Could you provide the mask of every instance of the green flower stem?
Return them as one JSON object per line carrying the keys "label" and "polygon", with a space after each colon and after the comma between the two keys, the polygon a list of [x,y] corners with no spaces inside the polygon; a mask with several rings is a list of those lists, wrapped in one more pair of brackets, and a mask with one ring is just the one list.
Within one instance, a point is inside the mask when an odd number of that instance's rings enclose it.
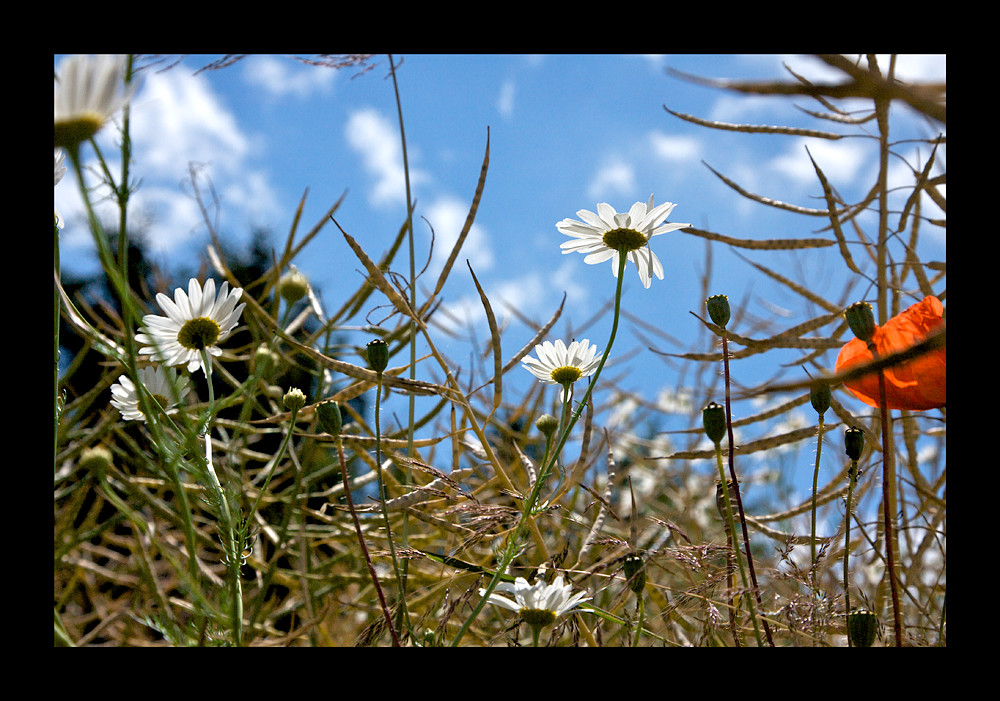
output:
{"label": "green flower stem", "polygon": [[397,558],[392,533],[391,526],[386,504],[387,499],[382,472],[380,419],[382,388],[382,373],[380,369],[377,374],[375,414],[376,466],[380,506],[386,532],[393,568],[397,581],[400,611],[400,621],[405,620],[409,630],[410,624],[405,598],[405,587],[403,578]]}
{"label": "green flower stem", "polygon": [[346,500],[351,514],[360,546],[375,589],[377,593],[386,623],[392,637],[394,646],[399,647],[400,643],[381,587],[364,538],[359,520],[354,505],[349,483],[346,462],[344,456],[342,441],[339,435],[334,436],[340,465]]}
{"label": "green flower stem", "polygon": [[212,488],[215,492],[220,504],[220,512],[225,540],[226,556],[232,601],[232,627],[235,646],[242,646],[243,615],[242,584],[240,573],[240,565],[242,548],[238,543],[236,529],[226,495],[213,465],[211,429],[214,412],[214,391],[212,385],[211,355],[203,348],[201,352],[209,394],[209,415],[205,425],[204,439],[206,465]]}
{"label": "green flower stem", "polygon": [[816,457],[814,470],[812,492],[811,527],[811,538],[810,542],[811,548],[812,576],[814,588],[816,574],[815,570],[816,566],[816,543],[817,521],[817,501],[818,477],[820,465],[824,425],[824,415],[819,413],[818,420],[818,433]]}
{"label": "green flower stem", "polygon": [[[846,501],[845,528],[845,540],[843,562],[844,596],[845,602],[845,618],[850,615],[851,610],[850,605],[849,563],[851,518],[853,491],[855,486],[857,474],[857,461],[852,459],[852,463],[849,469],[849,483]],[[848,646],[851,646],[851,638],[848,634]]]}
{"label": "green flower stem", "polygon": [[[750,577],[753,585],[751,594],[756,598],[758,606],[762,605],[750,547],[749,538],[739,485],[736,475],[734,463],[735,444],[732,429],[730,389],[730,378],[727,330],[723,327],[722,332],[725,390],[725,403],[727,430],[729,443],[728,450],[728,464],[737,504]],[[764,629],[769,645],[773,647],[773,639],[766,619],[762,619]],[[724,489],[725,494],[728,502],[728,490]],[[724,478],[721,483],[725,486],[726,482]]]}
{"label": "green flower stem", "polygon": [[490,595],[500,581],[500,575],[505,572],[513,558],[522,533],[531,517],[543,483],[550,471],[552,465],[558,458],[566,442],[589,399],[599,376],[610,354],[619,324],[621,293],[627,257],[623,251],[619,257],[619,266],[617,278],[613,321],[611,333],[602,358],[590,381],[583,397],[565,429],[560,429],[561,433],[555,449],[546,459],[528,496],[523,503],[523,512],[512,537],[509,541],[504,556],[481,598],[452,641],[452,646],[457,647],[471,623],[483,608]]}
{"label": "green flower stem", "polygon": [[[763,645],[750,584],[740,551],[735,539],[735,524],[732,511],[732,504],[730,499],[728,486],[723,465],[721,443],[716,441],[715,446],[716,459],[725,506],[725,513],[730,532],[734,534],[732,541],[732,551],[736,560],[745,592],[744,597],[747,601],[750,614],[753,623],[755,635],[759,646]],[[739,488],[734,485],[734,490]]]}
{"label": "green flower stem", "polygon": [[[894,526],[895,476],[892,441],[889,423],[889,411],[886,400],[885,379],[883,371],[879,369],[878,374],[882,442],[883,484],[883,513],[885,533],[887,573],[889,578],[891,597],[893,606],[895,646],[902,647],[903,631],[895,563],[895,530]],[[868,343],[874,359],[878,357],[874,343]]]}

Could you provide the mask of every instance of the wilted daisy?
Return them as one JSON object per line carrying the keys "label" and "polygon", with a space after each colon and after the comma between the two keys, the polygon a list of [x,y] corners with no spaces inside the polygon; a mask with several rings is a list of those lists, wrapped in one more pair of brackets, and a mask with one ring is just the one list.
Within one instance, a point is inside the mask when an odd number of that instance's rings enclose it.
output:
{"label": "wilted daisy", "polygon": [[90,138],[100,130],[107,120],[130,100],[135,90],[136,83],[131,83],[127,86],[123,83],[125,67],[124,57],[103,55],[91,56],[80,55],[66,58],[60,63],[56,78],[54,98],[54,146],[59,147],[71,147]]}
{"label": "wilted daisy", "polygon": [[[190,388],[189,380],[185,377],[179,378],[175,370],[158,367],[148,366],[138,370],[139,380],[143,387],[168,414],[175,414],[177,405],[184,399]],[[122,374],[111,388],[112,396],[111,404],[118,409],[125,420],[141,420],[145,422],[146,418],[142,411],[136,386],[128,376]]]}
{"label": "wilted daisy", "polygon": [[560,232],[575,239],[560,244],[564,254],[578,252],[586,254],[585,263],[596,264],[611,259],[613,272],[617,278],[621,254],[625,254],[637,267],[640,277],[645,288],[650,288],[652,274],[662,280],[664,276],[663,268],[658,258],[651,250],[648,243],[653,236],[690,226],[685,223],[662,223],[676,205],[668,202],[655,207],[652,195],[647,204],[636,202],[627,213],[617,213],[614,208],[605,203],[598,203],[598,214],[582,209],[576,213],[583,221],[565,219],[555,225]]}
{"label": "wilted daisy", "polygon": [[[572,593],[572,586],[564,584],[562,575],[557,575],[551,585],[540,580],[531,586],[524,578],[518,577],[513,583],[501,582],[489,596],[487,602],[521,614],[521,618],[536,631],[554,623],[558,617],[575,609],[578,604],[589,599],[585,592]],[[501,595],[498,592],[513,594],[514,600]],[[480,595],[485,595],[485,589],[479,589]]]}
{"label": "wilted daisy", "polygon": [[217,344],[226,339],[236,326],[245,304],[236,305],[242,293],[241,287],[229,291],[228,282],[223,282],[216,296],[215,280],[208,279],[203,288],[194,277],[189,282],[187,294],[182,288],[175,289],[174,300],[159,292],[156,298],[159,305],[168,316],[147,315],[142,318],[142,333],[136,334],[136,341],[147,345],[139,350],[140,354],[152,354],[157,360],[172,366],[186,364],[189,371],[193,372],[200,367],[205,372],[202,350],[215,357],[222,354]]}
{"label": "wilted daisy", "polygon": [[581,378],[593,375],[601,361],[596,346],[591,346],[589,340],[571,342],[568,349],[562,340],[556,340],[554,344],[548,341],[534,347],[538,359],[529,356],[523,359],[522,365],[542,382],[564,386],[563,401],[567,400],[569,386]]}

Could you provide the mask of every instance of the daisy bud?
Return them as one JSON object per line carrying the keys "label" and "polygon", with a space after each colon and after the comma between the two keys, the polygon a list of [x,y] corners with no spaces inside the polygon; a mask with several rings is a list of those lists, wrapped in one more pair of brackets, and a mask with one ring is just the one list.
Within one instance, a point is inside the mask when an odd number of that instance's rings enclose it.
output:
{"label": "daisy bud", "polygon": [[297,411],[305,405],[306,401],[305,394],[298,388],[292,387],[283,395],[283,404],[286,409],[290,411]]}
{"label": "daisy bud", "polygon": [[708,298],[706,302],[709,314],[713,322],[719,326],[725,328],[730,318],[731,313],[728,296],[724,295],[715,295]]}
{"label": "daisy bud", "polygon": [[295,266],[291,266],[289,271],[282,275],[278,283],[278,293],[291,305],[308,294],[309,284],[308,280]]}
{"label": "daisy bud", "polygon": [[849,638],[852,646],[859,647],[868,647],[872,646],[876,638],[878,631],[878,619],[875,613],[866,609],[852,611],[847,618],[847,629]]}
{"label": "daisy bud", "polygon": [[844,312],[847,321],[852,331],[856,337],[867,343],[872,341],[876,329],[876,325],[871,304],[861,301],[850,305]]}
{"label": "daisy bud", "polygon": [[541,433],[547,437],[550,437],[558,429],[559,421],[553,416],[549,414],[544,414],[536,420],[535,425]]}
{"label": "daisy bud", "polygon": [[327,433],[334,437],[339,437],[342,427],[342,418],[338,403],[332,400],[328,400],[319,404],[316,409],[317,414],[321,428]]}
{"label": "daisy bud", "polygon": [[102,445],[98,445],[93,447],[84,448],[81,452],[78,462],[83,469],[94,472],[99,475],[104,473],[112,464],[112,453],[108,448]]}
{"label": "daisy bud", "polygon": [[253,366],[258,376],[266,380],[270,380],[274,378],[280,363],[280,355],[275,351],[266,343],[262,343],[255,351],[253,357]]}
{"label": "daisy bud", "polygon": [[810,392],[810,400],[813,407],[819,415],[823,415],[830,407],[831,403],[832,393],[829,384],[824,382],[813,385]]}
{"label": "daisy bud", "polygon": [[855,461],[859,460],[863,451],[865,443],[864,432],[859,428],[853,426],[845,430],[845,452],[850,459]]}
{"label": "daisy bud", "polygon": [[719,444],[726,433],[726,414],[724,406],[712,402],[703,409],[703,422],[705,431],[707,435],[714,443]]}
{"label": "daisy bud", "polygon": [[388,364],[389,356],[388,345],[383,339],[375,339],[367,344],[366,348],[366,352],[368,363],[375,372],[380,374],[384,371]]}

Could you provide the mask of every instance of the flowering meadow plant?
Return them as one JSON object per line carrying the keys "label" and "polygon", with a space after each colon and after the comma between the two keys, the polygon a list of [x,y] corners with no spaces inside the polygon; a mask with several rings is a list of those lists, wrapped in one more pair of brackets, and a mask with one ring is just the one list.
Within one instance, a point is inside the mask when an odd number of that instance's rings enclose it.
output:
{"label": "flowering meadow plant", "polygon": [[[178,272],[156,263],[136,235],[144,159],[129,137],[144,114],[132,111],[147,71],[164,57],[66,56],[55,70],[54,365],[54,637],[56,646],[498,646],[607,647],[942,646],[946,644],[946,264],[920,260],[920,236],[946,223],[928,215],[926,201],[944,208],[944,137],[919,139],[921,150],[906,151],[894,121],[900,103],[944,130],[944,86],[908,84],[872,55],[855,61],[819,56],[842,83],[721,83],[723,89],[802,100],[820,128],[727,124],[668,109],[659,117],[704,129],[829,142],[857,133],[873,155],[869,198],[845,202],[815,151],[801,154],[815,178],[809,195],[758,194],[720,175],[736,194],[643,191],[618,202],[571,202],[539,225],[538,249],[565,262],[604,305],[575,320],[555,298],[546,319],[534,320],[523,310],[498,323],[498,306],[469,266],[454,266],[489,189],[486,172],[510,147],[488,139],[466,224],[432,285],[418,273],[431,250],[415,225],[424,212],[410,193],[406,133],[398,130],[409,207],[397,230],[352,235],[353,222],[334,205],[302,235],[299,206],[286,239],[249,258],[225,244],[206,203],[214,189],[195,175],[184,186],[205,214],[204,256]],[[739,199],[776,210],[809,233],[771,238],[714,232],[670,220],[677,207],[691,221]],[[319,55],[305,61],[317,70],[386,68],[402,121],[405,74],[397,57]],[[476,291],[486,336],[464,338],[443,304],[464,275]],[[83,233],[101,269],[86,285],[62,271],[61,245]],[[354,293],[334,299],[309,278],[318,263],[362,271]],[[713,270],[713,255],[732,253],[767,284],[743,290]],[[318,261],[305,249],[325,236],[344,259]],[[679,290],[678,270],[703,270],[702,287]],[[905,184],[887,168],[901,158],[915,176]],[[229,55],[203,69],[208,78],[240,59]],[[634,370],[636,356],[662,363],[662,370]],[[98,199],[115,210],[114,225],[97,213]],[[674,308],[686,311],[682,324],[665,321]],[[633,265],[642,287],[625,283]]]}

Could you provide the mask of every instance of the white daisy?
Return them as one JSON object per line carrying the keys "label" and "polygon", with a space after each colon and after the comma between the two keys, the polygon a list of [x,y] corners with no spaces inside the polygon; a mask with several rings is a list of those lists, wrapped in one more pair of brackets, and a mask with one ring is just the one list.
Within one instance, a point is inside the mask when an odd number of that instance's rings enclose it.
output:
{"label": "white daisy", "polygon": [[571,342],[568,349],[562,340],[556,340],[554,344],[548,341],[534,347],[538,359],[529,356],[523,359],[522,366],[543,382],[564,386],[563,401],[567,400],[568,386],[580,379],[591,375],[596,371],[601,359],[595,346],[591,346],[588,339]]}
{"label": "white daisy", "polygon": [[228,282],[223,282],[217,297],[214,279],[208,279],[203,288],[193,277],[189,282],[187,295],[181,288],[175,289],[174,300],[159,292],[156,298],[159,305],[168,316],[147,315],[142,318],[142,333],[136,334],[136,341],[147,345],[139,350],[140,354],[152,354],[157,360],[172,366],[186,363],[189,372],[193,372],[200,367],[204,373],[202,349],[214,357],[221,356],[221,351],[216,344],[226,339],[236,326],[245,304],[236,305],[242,293],[241,287],[229,291]]}
{"label": "white daisy", "polygon": [[613,272],[617,278],[620,258],[622,252],[636,265],[644,287],[649,288],[653,274],[660,280],[664,277],[663,266],[647,244],[653,236],[690,226],[685,223],[662,223],[676,205],[668,202],[655,207],[652,194],[647,205],[637,201],[627,213],[617,213],[614,208],[605,203],[597,204],[598,214],[585,210],[578,211],[577,216],[584,221],[565,219],[555,225],[560,232],[575,239],[560,244],[564,254],[578,252],[586,254],[585,263],[596,264],[611,259]]}
{"label": "white daisy", "polygon": [[[514,583],[500,582],[487,600],[491,604],[497,605],[520,614],[523,620],[534,628],[542,628],[554,622],[558,617],[575,609],[578,604],[589,599],[585,592],[572,593],[572,586],[564,584],[562,575],[558,575],[550,586],[540,580],[531,586],[525,578],[517,577]],[[513,594],[514,600],[501,596],[498,592]],[[485,595],[485,589],[480,588],[480,595]]]}
{"label": "white daisy", "polygon": [[101,55],[95,56],[79,55],[67,58],[60,63],[56,78],[54,98],[54,142],[56,147],[71,147],[93,137],[112,115],[128,103],[136,89],[136,82],[124,86],[125,57]]}
{"label": "white daisy", "polygon": [[[148,366],[138,370],[139,381],[146,390],[165,411],[168,415],[177,413],[176,407],[188,393],[190,386],[188,378],[178,376],[175,370],[158,367]],[[141,409],[137,389],[129,376],[121,375],[117,383],[111,386],[112,397],[111,404],[118,409],[125,420],[147,420]]]}

